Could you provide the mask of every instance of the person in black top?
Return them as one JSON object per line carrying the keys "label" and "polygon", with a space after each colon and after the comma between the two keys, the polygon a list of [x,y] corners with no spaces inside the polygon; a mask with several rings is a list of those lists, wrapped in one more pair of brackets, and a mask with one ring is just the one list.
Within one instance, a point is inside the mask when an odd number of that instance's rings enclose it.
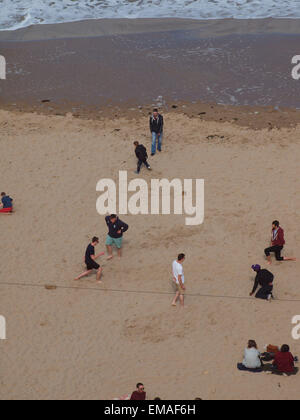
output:
{"label": "person in black top", "polygon": [[261,288],[256,294],[255,298],[271,301],[271,299],[274,299],[272,292],[273,292],[273,286],[274,276],[272,273],[265,269],[261,269],[261,265],[253,265],[252,268],[257,274],[255,279],[255,283],[252,291],[250,295],[251,296],[253,296],[259,286],[261,286]]}
{"label": "person in black top", "polygon": [[98,283],[102,283],[101,278],[102,273],[102,269],[98,263],[97,265],[96,259],[97,259],[101,256],[105,255],[105,253],[103,252],[97,255],[95,255],[95,248],[99,243],[99,238],[95,237],[94,236],[91,243],[87,247],[84,260],[87,268],[87,271],[86,271],[76,278],[75,280],[79,280],[84,277],[87,277],[93,270],[97,270],[97,276],[96,278]]}
{"label": "person in black top", "polygon": [[148,156],[146,148],[143,145],[136,141],[135,143],[134,141],[135,151],[136,156],[138,159],[138,164],[136,174],[139,174],[142,166],[143,164],[148,168],[146,169],[151,170],[151,168],[148,162],[147,163]]}
{"label": "person in black top", "polygon": [[158,109],[153,109],[153,114],[150,118],[150,129],[152,136],[152,151],[151,155],[153,156],[156,154],[157,146],[157,139],[158,141],[158,151],[161,152],[162,150],[163,131],[164,129],[164,120],[163,116],[159,114]]}
{"label": "person in black top", "polygon": [[122,249],[123,233],[124,233],[128,230],[129,226],[125,223],[120,220],[115,213],[111,215],[106,217],[105,220],[109,230],[106,241],[106,245],[108,254],[108,260],[111,260],[113,258],[112,247],[114,245],[116,246],[118,250],[118,255],[120,259],[122,255]]}

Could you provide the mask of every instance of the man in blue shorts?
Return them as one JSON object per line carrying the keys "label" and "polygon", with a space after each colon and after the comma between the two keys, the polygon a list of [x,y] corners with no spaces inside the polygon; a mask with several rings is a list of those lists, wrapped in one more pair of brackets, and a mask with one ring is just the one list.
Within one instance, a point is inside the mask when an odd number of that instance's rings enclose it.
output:
{"label": "man in blue shorts", "polygon": [[123,234],[128,230],[129,226],[125,223],[120,220],[115,213],[111,215],[106,217],[105,219],[109,230],[108,235],[106,240],[106,244],[108,255],[108,260],[111,260],[113,257],[113,246],[116,246],[118,250],[118,257],[121,258],[122,254],[122,248]]}

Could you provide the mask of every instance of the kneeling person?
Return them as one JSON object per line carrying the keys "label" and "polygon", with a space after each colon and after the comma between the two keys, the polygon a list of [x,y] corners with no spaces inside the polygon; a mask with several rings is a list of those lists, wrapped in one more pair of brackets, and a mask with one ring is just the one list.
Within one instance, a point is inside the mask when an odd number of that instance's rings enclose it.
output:
{"label": "kneeling person", "polygon": [[255,298],[271,301],[271,299],[274,299],[273,294],[273,286],[274,276],[272,273],[265,269],[261,269],[261,265],[253,265],[252,268],[257,274],[255,279],[255,283],[252,291],[250,295],[251,296],[253,296],[259,286],[261,286],[261,288],[256,294]]}

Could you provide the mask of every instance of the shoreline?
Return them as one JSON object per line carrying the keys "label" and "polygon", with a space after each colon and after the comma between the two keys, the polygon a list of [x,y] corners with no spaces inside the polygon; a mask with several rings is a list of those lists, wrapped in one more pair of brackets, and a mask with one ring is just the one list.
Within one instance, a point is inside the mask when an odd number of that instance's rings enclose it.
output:
{"label": "shoreline", "polygon": [[300,27],[299,23],[300,19],[284,18],[240,19],[226,18],[228,19],[213,19],[203,20],[176,18],[142,18],[138,19],[105,19],[85,20],[62,23],[33,25],[15,30],[4,30],[0,31],[0,42],[7,41],[36,41],[60,39],[85,38],[107,36],[136,34],[141,33],[151,33],[177,31],[197,31],[197,36],[201,38],[225,36],[235,34],[239,35],[246,34],[280,34],[293,35],[300,34]]}
{"label": "shoreline", "polygon": [[[210,104],[224,114],[224,106],[234,107],[233,112],[229,112],[229,117],[218,114],[218,119],[239,118],[231,114],[238,113],[257,112],[265,114],[264,109],[273,108],[283,115],[289,107],[293,125],[298,122],[297,110],[300,106],[300,82],[292,78],[292,57],[299,54],[300,36],[300,26],[298,20],[283,19],[200,21],[176,19],[161,19],[113,20],[109,19],[53,25],[40,25],[8,33],[0,32],[0,52],[7,60],[7,79],[0,81],[0,108],[10,110],[23,110],[51,114],[68,114],[96,119],[104,115],[112,116],[125,113],[131,118],[132,110],[141,115],[155,106],[167,111],[175,106],[190,115],[205,112],[210,115]],[[271,120],[271,126],[282,125],[281,121]],[[215,115],[209,117],[216,121]],[[242,112],[239,107],[246,107]]]}

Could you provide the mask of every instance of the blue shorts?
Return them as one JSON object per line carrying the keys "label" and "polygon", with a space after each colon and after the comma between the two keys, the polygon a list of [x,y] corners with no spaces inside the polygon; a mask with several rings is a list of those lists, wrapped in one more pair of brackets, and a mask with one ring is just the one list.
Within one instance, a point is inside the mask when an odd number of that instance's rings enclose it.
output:
{"label": "blue shorts", "polygon": [[111,246],[115,245],[118,249],[121,249],[122,247],[123,237],[119,238],[113,238],[108,235],[106,241],[106,246]]}

